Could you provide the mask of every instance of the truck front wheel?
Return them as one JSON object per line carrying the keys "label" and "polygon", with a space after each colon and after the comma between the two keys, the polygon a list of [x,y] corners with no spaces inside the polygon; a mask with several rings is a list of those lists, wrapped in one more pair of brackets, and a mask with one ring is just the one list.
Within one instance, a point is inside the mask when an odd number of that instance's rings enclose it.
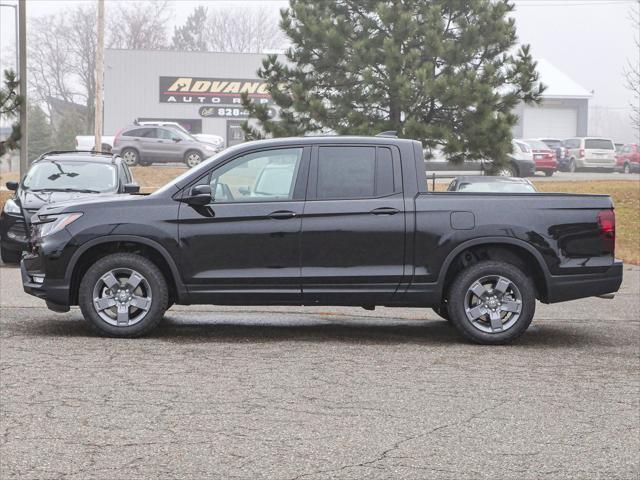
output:
{"label": "truck front wheel", "polygon": [[460,333],[475,343],[492,345],[509,343],[521,335],[531,323],[535,310],[535,288],[531,280],[515,265],[499,261],[488,260],[476,263],[462,270],[455,278],[449,290],[448,310],[451,321]]}
{"label": "truck front wheel", "polygon": [[95,330],[102,334],[117,337],[136,337],[148,333],[159,323],[168,306],[169,300],[167,283],[162,273],[152,261],[142,256],[130,253],[115,253],[99,259],[88,269],[81,280],[79,288],[79,305],[84,317]]}

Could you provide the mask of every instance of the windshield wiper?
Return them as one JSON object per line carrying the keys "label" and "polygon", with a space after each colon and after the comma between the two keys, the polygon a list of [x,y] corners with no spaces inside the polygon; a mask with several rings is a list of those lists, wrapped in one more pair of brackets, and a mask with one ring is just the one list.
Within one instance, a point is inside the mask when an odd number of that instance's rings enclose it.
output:
{"label": "windshield wiper", "polygon": [[88,189],[65,188],[45,188],[41,189],[29,189],[29,191],[36,192],[67,192],[88,193],[102,193],[101,191]]}

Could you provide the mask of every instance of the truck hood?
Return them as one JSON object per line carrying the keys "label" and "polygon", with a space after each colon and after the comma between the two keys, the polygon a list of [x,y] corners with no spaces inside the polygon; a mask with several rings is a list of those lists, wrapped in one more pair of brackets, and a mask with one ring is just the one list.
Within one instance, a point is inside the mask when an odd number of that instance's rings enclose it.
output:
{"label": "truck hood", "polygon": [[38,213],[41,215],[47,215],[56,214],[64,212],[74,212],[78,211],[82,212],[87,206],[93,209],[102,207],[109,208],[115,206],[119,208],[144,200],[148,196],[144,195],[110,194],[101,194],[72,199],[62,202],[57,202],[54,204],[49,204],[42,207]]}
{"label": "truck hood", "polygon": [[86,199],[98,196],[103,197],[112,195],[112,193],[104,194],[97,194],[82,192],[78,192],[36,191],[23,190],[18,194],[21,206],[29,212],[34,212],[46,205],[63,202],[76,201],[80,199]]}

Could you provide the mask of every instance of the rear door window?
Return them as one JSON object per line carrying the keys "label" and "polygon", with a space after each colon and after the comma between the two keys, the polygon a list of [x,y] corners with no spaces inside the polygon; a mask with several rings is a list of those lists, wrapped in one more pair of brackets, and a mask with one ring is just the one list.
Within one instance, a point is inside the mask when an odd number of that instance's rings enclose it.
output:
{"label": "rear door window", "polygon": [[612,140],[602,139],[585,139],[585,149],[595,149],[614,150],[614,146]]}
{"label": "rear door window", "polygon": [[131,137],[147,137],[155,129],[149,128],[141,128],[137,129],[133,129],[123,133],[122,136]]}
{"label": "rear door window", "polygon": [[316,198],[321,200],[340,199],[361,199],[385,196],[393,194],[396,190],[400,179],[396,179],[397,174],[391,149],[387,147],[361,146],[321,146],[318,155]]}

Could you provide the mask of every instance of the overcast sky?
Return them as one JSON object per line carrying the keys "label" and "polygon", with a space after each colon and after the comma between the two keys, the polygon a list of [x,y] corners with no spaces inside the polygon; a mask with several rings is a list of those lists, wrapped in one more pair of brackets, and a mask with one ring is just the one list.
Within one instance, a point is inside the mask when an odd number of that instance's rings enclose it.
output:
{"label": "overcast sky", "polygon": [[[632,97],[624,87],[622,73],[628,60],[638,62],[639,53],[633,44],[634,30],[628,17],[633,0],[515,0],[516,8],[515,14],[520,42],[531,44],[534,57],[546,59],[594,94],[591,104],[616,109],[627,109]],[[173,0],[174,24],[181,24],[196,5],[202,5],[212,8],[248,8],[260,6],[276,10],[287,5],[287,1],[264,0],[244,1],[209,0]],[[63,11],[86,0],[27,0],[27,16],[44,15]],[[0,47],[14,43],[13,9],[2,7],[0,11]],[[108,16],[109,6],[121,0],[106,0]],[[17,3],[16,0],[0,0],[1,3]],[[7,55],[5,48],[0,48],[3,56]],[[3,58],[1,64],[8,64],[7,58]]]}

